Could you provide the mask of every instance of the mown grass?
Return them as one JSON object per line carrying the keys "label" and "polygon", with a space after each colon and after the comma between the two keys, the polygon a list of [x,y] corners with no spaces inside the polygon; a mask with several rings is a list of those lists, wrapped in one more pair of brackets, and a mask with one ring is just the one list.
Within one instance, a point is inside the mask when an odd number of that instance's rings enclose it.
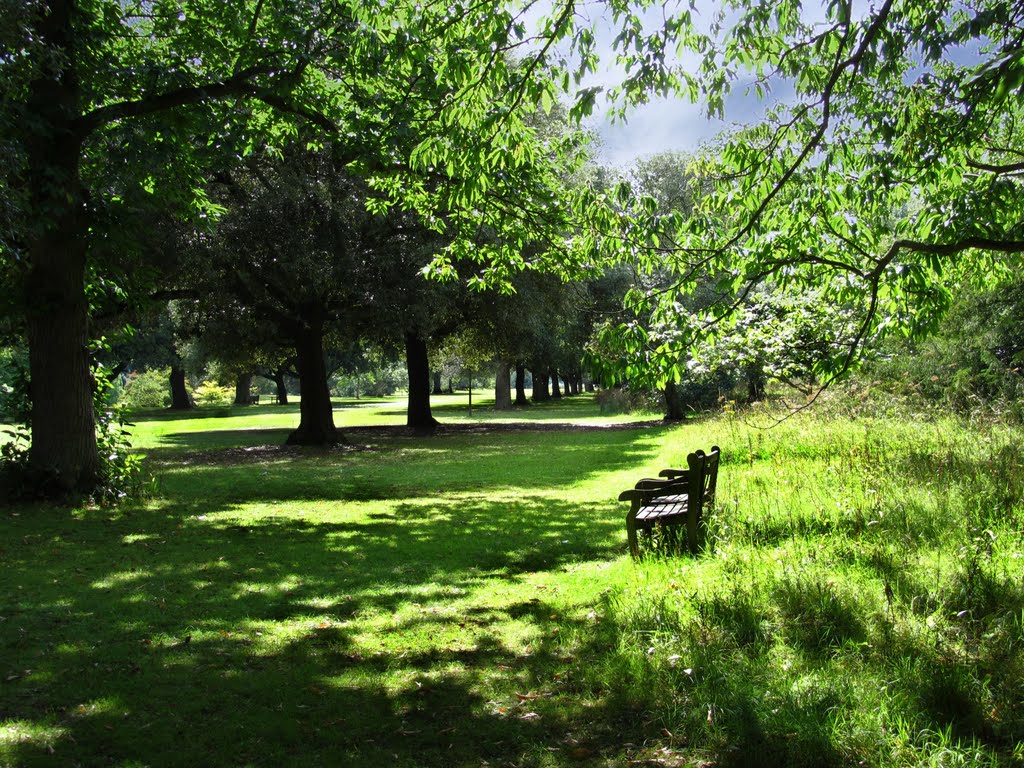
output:
{"label": "mown grass", "polygon": [[[135,439],[154,471],[154,496],[145,504],[120,510],[25,507],[4,511],[0,582],[0,764],[5,765],[708,765],[1009,765],[1022,763],[1024,735],[1024,538],[1020,433],[1009,429],[807,413],[766,431],[732,415],[673,427],[649,423],[583,430],[602,421],[591,398],[573,399],[527,411],[537,429],[496,425],[484,409],[437,411],[452,428],[428,439],[409,436],[395,402],[357,408],[341,403],[335,416],[353,445],[322,451],[277,448],[298,413],[272,406],[136,420]],[[626,557],[619,490],[713,442],[725,449],[710,550],[699,558],[650,558],[636,565]]]}

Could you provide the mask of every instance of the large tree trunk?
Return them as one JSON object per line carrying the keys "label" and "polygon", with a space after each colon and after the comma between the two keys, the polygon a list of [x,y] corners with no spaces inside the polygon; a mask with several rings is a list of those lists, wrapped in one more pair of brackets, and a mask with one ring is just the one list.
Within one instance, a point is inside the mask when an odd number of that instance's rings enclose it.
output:
{"label": "large tree trunk", "polygon": [[551,399],[549,388],[549,370],[534,368],[532,371],[533,390],[532,397],[533,402],[543,402]]}
{"label": "large tree trunk", "polygon": [[285,369],[279,369],[273,372],[273,379],[276,389],[276,400],[278,405],[288,405],[288,393],[285,378]]}
{"label": "large tree trunk", "polygon": [[184,369],[178,366],[172,366],[169,379],[171,392],[171,410],[190,410],[193,406],[193,402],[187,390],[186,383],[186,374]]}
{"label": "large tree trunk", "polygon": [[436,371],[432,373],[433,381],[432,395],[443,395],[442,376],[442,371]]}
{"label": "large tree trunk", "polygon": [[300,409],[300,425],[287,439],[288,445],[327,445],[345,441],[343,435],[335,427],[323,351],[323,329],[319,325],[307,329],[294,339],[297,356],[297,365],[301,392]]}
{"label": "large tree trunk", "polygon": [[745,366],[744,371],[747,382],[747,400],[752,403],[762,401],[766,397],[767,380],[763,366],[760,361],[756,359]]}
{"label": "large tree trunk", "polygon": [[673,381],[669,381],[665,386],[664,395],[666,410],[665,420],[676,421],[683,421],[687,417],[685,405],[682,399],[679,386]]}
{"label": "large tree trunk", "polygon": [[407,330],[405,334],[405,345],[407,369],[409,383],[407,415],[407,426],[419,432],[432,432],[440,425],[432,416],[430,402],[431,381],[427,345],[424,339],[416,333]]}
{"label": "large tree trunk", "polygon": [[520,362],[516,364],[516,396],[514,405],[518,407],[522,406],[526,406],[530,404],[525,393],[525,378],[526,368],[524,363]]}
{"label": "large tree trunk", "polygon": [[557,399],[562,399],[562,394],[559,382],[559,374],[557,370],[551,370],[551,397]]}
{"label": "large tree trunk", "polygon": [[507,362],[503,361],[499,361],[496,368],[495,393],[495,410],[511,410],[513,406],[511,394],[511,383],[510,379],[511,365]]}
{"label": "large tree trunk", "polygon": [[252,385],[252,373],[246,373],[238,376],[236,380],[234,405],[251,405],[250,393]]}
{"label": "large tree trunk", "polygon": [[27,240],[28,264],[24,297],[32,398],[30,464],[42,477],[48,477],[46,491],[59,493],[71,490],[90,491],[100,479],[101,468],[95,432],[85,277],[87,223],[84,217],[85,198],[79,175],[81,137],[76,134],[74,123],[80,109],[71,26],[72,3],[52,3],[48,13],[39,12],[35,30],[40,43],[53,50],[52,61],[29,86],[28,114],[24,122],[29,201],[37,225]]}

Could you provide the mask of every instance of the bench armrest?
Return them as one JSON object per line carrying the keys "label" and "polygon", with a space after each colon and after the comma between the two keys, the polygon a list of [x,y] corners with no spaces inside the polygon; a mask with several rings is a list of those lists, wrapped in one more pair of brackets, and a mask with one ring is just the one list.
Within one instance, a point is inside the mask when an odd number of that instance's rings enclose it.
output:
{"label": "bench armrest", "polygon": [[689,476],[689,470],[668,468],[662,470],[659,474],[660,477],[667,478],[674,480],[687,480]]}
{"label": "bench armrest", "polygon": [[637,501],[642,504],[661,496],[684,494],[688,492],[688,484],[675,481],[641,480],[634,488],[622,492],[619,497],[619,501]]}

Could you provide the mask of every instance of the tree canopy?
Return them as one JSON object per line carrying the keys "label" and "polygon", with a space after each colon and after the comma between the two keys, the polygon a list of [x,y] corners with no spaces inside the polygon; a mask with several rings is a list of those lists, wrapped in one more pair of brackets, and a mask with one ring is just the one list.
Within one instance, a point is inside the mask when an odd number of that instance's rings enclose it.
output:
{"label": "tree canopy", "polygon": [[[572,39],[585,50],[591,39],[575,30],[572,4],[558,6],[531,37],[522,18],[526,11],[473,3],[285,3],[263,0],[226,4],[212,0],[145,2],[114,0],[4,0],[0,8],[0,136],[0,216],[0,269],[15,298],[7,309],[21,320],[28,343],[33,407],[30,464],[57,488],[89,490],[104,472],[95,439],[90,366],[90,305],[99,293],[124,291],[137,276],[141,222],[152,209],[208,217],[217,211],[203,192],[205,180],[260,147],[279,148],[297,139],[300,125],[318,126],[351,170],[369,178],[387,204],[414,211],[427,225],[450,232],[454,254],[492,259],[480,280],[498,278],[524,265],[516,247],[527,241],[561,242],[549,234],[563,223],[568,204],[559,193],[565,165],[578,163],[577,139],[543,140],[524,124],[524,114],[570,83],[551,66],[550,49],[557,40]],[[497,234],[481,247],[476,237],[482,226]]]}
{"label": "tree canopy", "polygon": [[[722,327],[757,286],[818,292],[824,302],[854,309],[857,328],[849,344],[816,363],[825,380],[845,372],[866,340],[894,329],[917,335],[930,330],[949,304],[949,279],[967,273],[980,280],[1005,268],[1024,249],[1021,192],[1020,92],[1024,86],[1024,9],[1009,0],[952,3],[936,0],[829,1],[822,9],[791,0],[727,0],[709,26],[688,8],[664,10],[653,27],[643,13],[655,3],[606,0],[600,6],[625,75],[610,97],[618,112],[655,95],[682,94],[720,114],[736,86],[785,95],[761,123],[727,135],[697,158],[691,173],[702,182],[691,210],[663,212],[656,201],[570,182],[585,157],[583,135],[534,128],[527,116],[569,92],[571,118],[590,112],[599,90],[579,82],[598,65],[592,10],[571,0],[553,3],[545,16],[531,2],[506,6],[466,2],[322,3],[94,0],[0,1],[0,272],[12,289],[2,308],[27,338],[33,407],[30,463],[65,488],[89,488],[103,472],[95,441],[90,317],[102,301],[139,295],[134,284],[158,279],[162,264],[146,251],[153,216],[216,217],[204,183],[258,151],[279,152],[290,143],[330,144],[344,166],[374,189],[372,213],[399,208],[445,236],[448,246],[431,265],[433,275],[454,277],[457,258],[477,262],[472,284],[508,286],[517,271],[540,268],[572,276],[627,257],[649,271],[672,265],[675,279],[665,288],[632,294],[653,331],[627,337],[626,347],[664,372],[684,348]],[[682,319],[680,293],[715,286],[693,319]]]}
{"label": "tree canopy", "polygon": [[[755,287],[766,282],[781,290],[819,290],[822,302],[856,309],[858,326],[849,344],[818,361],[818,373],[829,379],[847,370],[867,339],[893,331],[917,335],[930,331],[949,305],[949,279],[967,274],[980,281],[1003,271],[1024,248],[1024,211],[1020,204],[1023,161],[1020,96],[1024,81],[1024,12],[1018,3],[996,0],[969,4],[911,0],[886,0],[868,5],[836,0],[819,9],[794,1],[731,0],[707,30],[680,24],[678,42],[699,56],[699,65],[686,71],[660,68],[657,77],[721,115],[730,92],[741,86],[762,95],[773,89],[783,95],[761,123],[725,135],[698,158],[693,171],[709,185],[690,216],[659,215],[653,202],[634,209],[633,238],[647,244],[652,231],[660,234],[654,248],[637,249],[638,261],[652,269],[672,260],[676,271],[675,289],[647,296],[666,327],[677,328],[677,297],[699,284],[698,275],[712,275],[719,290],[697,323],[688,326],[682,342],[694,344],[720,327]],[[633,343],[670,353],[677,343],[650,335]],[[650,88],[658,83],[649,78],[633,88]]]}

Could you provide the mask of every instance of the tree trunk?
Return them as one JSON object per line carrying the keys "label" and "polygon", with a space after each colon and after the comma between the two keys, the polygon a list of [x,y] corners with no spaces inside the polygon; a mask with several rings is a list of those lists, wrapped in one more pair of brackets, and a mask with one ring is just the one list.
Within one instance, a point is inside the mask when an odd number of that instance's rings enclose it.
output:
{"label": "tree trunk", "polygon": [[251,405],[250,393],[252,385],[252,373],[246,373],[238,376],[236,380],[234,405]]}
{"label": "tree trunk", "polygon": [[535,402],[543,402],[551,399],[549,388],[549,373],[548,369],[532,369],[533,377],[533,389],[532,400]]}
{"label": "tree trunk", "polygon": [[440,425],[432,416],[430,403],[431,381],[427,346],[425,340],[417,333],[406,331],[405,336],[405,343],[407,370],[409,383],[407,417],[407,426],[419,432],[431,433]]}
{"label": "tree trunk", "polygon": [[754,360],[745,367],[745,372],[747,383],[747,398],[749,403],[758,402],[764,400],[766,393],[767,382],[763,367],[759,360]]}
{"label": "tree trunk", "polygon": [[288,405],[288,393],[285,381],[285,369],[279,369],[273,372],[273,379],[276,389],[276,401],[278,405]]}
{"label": "tree trunk", "polygon": [[511,365],[507,362],[503,361],[499,361],[496,369],[495,392],[495,410],[511,410],[513,406],[511,394],[511,383],[510,379]]}
{"label": "tree trunk", "polygon": [[514,405],[518,407],[530,405],[525,393],[525,375],[526,371],[525,364],[521,362],[516,364],[516,396]]}
{"label": "tree trunk", "polygon": [[29,351],[30,393],[32,399],[30,465],[48,485],[40,490],[55,493],[92,490],[101,477],[101,466],[96,438],[89,347],[89,331],[85,269],[88,224],[84,217],[85,197],[79,174],[81,140],[73,125],[80,108],[71,25],[72,3],[53,3],[46,14],[40,10],[35,30],[40,44],[52,48],[54,65],[44,67],[38,79],[29,83],[28,114],[22,124],[25,133],[29,204],[36,226],[27,240],[28,266],[24,300]]}
{"label": "tree trunk", "polygon": [[679,386],[673,381],[669,381],[665,386],[664,395],[666,410],[665,420],[674,421],[685,421],[687,414],[681,395]]}
{"label": "tree trunk", "polygon": [[436,371],[432,373],[433,381],[432,395],[443,395],[442,378],[442,371]]}
{"label": "tree trunk", "polygon": [[171,403],[170,409],[175,410],[188,410],[193,408],[193,402],[187,390],[186,383],[186,374],[183,368],[172,365],[170,375]]}
{"label": "tree trunk", "polygon": [[562,394],[559,383],[559,374],[557,370],[551,370],[551,397],[555,399],[562,399]]}
{"label": "tree trunk", "polygon": [[327,445],[345,441],[343,435],[335,427],[323,351],[323,330],[321,324],[307,328],[294,339],[297,356],[297,364],[301,394],[300,407],[300,425],[287,439],[288,445]]}

